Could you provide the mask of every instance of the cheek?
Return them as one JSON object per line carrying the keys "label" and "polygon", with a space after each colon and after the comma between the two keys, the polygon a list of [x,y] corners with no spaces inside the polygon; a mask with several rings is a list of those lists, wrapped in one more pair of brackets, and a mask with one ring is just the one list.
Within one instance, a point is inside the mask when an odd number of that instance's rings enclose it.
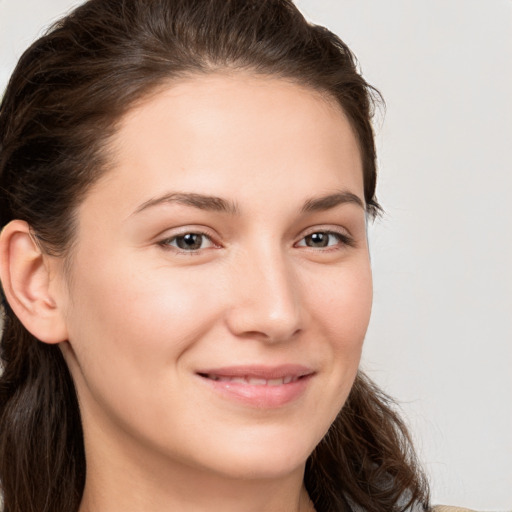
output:
{"label": "cheek", "polygon": [[344,267],[332,270],[323,280],[323,286],[314,288],[317,292],[310,295],[312,309],[326,337],[331,343],[331,348],[336,351],[348,352],[353,351],[356,355],[360,352],[369,322],[372,304],[372,278],[369,262],[362,258],[361,261],[355,261]]}
{"label": "cheek", "polygon": [[324,411],[323,435],[335,419],[348,397],[358,370],[363,344],[370,318],[372,302],[372,280],[369,262],[362,258],[334,269],[321,281],[324,285],[313,288],[315,292],[309,295],[310,310],[313,314],[312,321],[316,328],[314,343],[315,351],[326,363],[321,395],[317,397],[315,407],[318,412]]}
{"label": "cheek", "polygon": [[218,316],[214,297],[202,297],[199,279],[185,273],[173,273],[167,268],[145,268],[126,258],[118,265],[104,264],[98,272],[89,272],[75,275],[73,280],[74,300],[69,312],[69,340],[74,353],[67,358],[89,425],[108,417],[109,424],[121,422],[124,428],[140,431],[169,420],[167,416],[177,398],[169,395],[169,390],[179,388],[186,372],[187,356],[204,336]]}
{"label": "cheek", "polygon": [[70,341],[77,354],[89,359],[116,358],[116,367],[121,368],[124,364],[134,366],[136,371],[156,371],[156,367],[177,359],[209,328],[217,313],[214,298],[207,294],[201,295],[201,283],[192,275],[182,272],[173,272],[164,267],[152,269],[143,267],[125,258],[122,263],[115,265],[97,265],[87,268],[101,268],[96,272],[81,273],[73,279],[74,299],[69,318]]}
{"label": "cheek", "polygon": [[370,318],[372,302],[372,277],[369,263],[364,257],[359,260],[355,260],[350,264],[334,270],[321,288],[317,288],[317,293],[311,296],[319,335],[326,342],[322,345],[318,344],[318,350],[324,350],[323,356],[329,361],[327,370],[328,380],[325,386],[325,392],[321,399],[326,410],[330,411],[332,422],[345,402],[356,376],[360,361],[363,344]]}

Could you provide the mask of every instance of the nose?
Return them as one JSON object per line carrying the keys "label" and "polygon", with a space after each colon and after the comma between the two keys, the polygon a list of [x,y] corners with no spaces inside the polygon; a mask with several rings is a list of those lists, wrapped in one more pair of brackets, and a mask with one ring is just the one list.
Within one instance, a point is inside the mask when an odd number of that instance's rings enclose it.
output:
{"label": "nose", "polygon": [[293,271],[293,266],[279,250],[275,249],[255,252],[251,255],[241,255],[231,276],[231,302],[226,315],[226,321],[231,332],[237,336],[242,337],[257,338],[268,343],[275,343],[284,342],[293,338],[303,329],[304,317],[300,286],[297,277]]}

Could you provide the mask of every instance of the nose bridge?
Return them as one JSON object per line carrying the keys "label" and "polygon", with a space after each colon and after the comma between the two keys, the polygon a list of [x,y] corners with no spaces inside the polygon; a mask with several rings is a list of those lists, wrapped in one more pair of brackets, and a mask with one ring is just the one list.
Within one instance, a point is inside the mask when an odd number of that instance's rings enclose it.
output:
{"label": "nose bridge", "polygon": [[292,262],[286,252],[276,243],[262,244],[257,248],[240,255],[236,266],[238,271],[233,274],[234,299],[229,317],[230,328],[239,335],[244,334],[258,334],[269,341],[283,341],[289,338],[301,329],[302,315],[300,289],[293,270]]}

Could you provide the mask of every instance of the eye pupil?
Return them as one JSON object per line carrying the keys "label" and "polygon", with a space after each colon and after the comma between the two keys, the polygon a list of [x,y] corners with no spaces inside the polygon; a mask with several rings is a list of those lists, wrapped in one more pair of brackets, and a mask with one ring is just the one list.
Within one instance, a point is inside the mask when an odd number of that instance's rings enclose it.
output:
{"label": "eye pupil", "polygon": [[306,237],[306,242],[308,246],[313,247],[325,247],[328,245],[329,241],[329,235],[330,234],[318,232],[320,233],[314,233]]}
{"label": "eye pupil", "polygon": [[189,233],[182,236],[176,238],[176,242],[177,246],[181,249],[188,250],[192,250],[201,248],[202,242],[202,235],[200,234]]}

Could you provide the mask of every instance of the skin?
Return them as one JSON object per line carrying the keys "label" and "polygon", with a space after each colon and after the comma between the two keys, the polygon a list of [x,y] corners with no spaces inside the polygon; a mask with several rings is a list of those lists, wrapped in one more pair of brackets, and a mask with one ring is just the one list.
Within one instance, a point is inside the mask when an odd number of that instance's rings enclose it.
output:
{"label": "skin", "polygon": [[[126,114],[110,146],[112,167],[91,189],[77,211],[78,228],[67,274],[62,259],[46,257],[39,273],[51,299],[53,334],[38,333],[44,342],[59,342],[77,387],[83,420],[87,465],[86,487],[80,512],[200,510],[257,512],[312,510],[302,484],[305,462],[343,405],[356,375],[371,309],[372,289],[367,239],[361,158],[351,126],[338,106],[320,93],[280,79],[221,73],[168,85]],[[312,373],[301,395],[279,407],[243,402],[217,392],[197,371],[242,364],[263,365],[299,364]],[[224,199],[231,208],[217,211],[161,198],[176,194],[195,193]],[[14,253],[30,245],[19,224],[11,238]],[[186,233],[205,233],[194,250],[180,249]],[[335,200],[303,211],[315,199],[338,194]],[[313,232],[322,234],[328,245],[314,244]]]}

